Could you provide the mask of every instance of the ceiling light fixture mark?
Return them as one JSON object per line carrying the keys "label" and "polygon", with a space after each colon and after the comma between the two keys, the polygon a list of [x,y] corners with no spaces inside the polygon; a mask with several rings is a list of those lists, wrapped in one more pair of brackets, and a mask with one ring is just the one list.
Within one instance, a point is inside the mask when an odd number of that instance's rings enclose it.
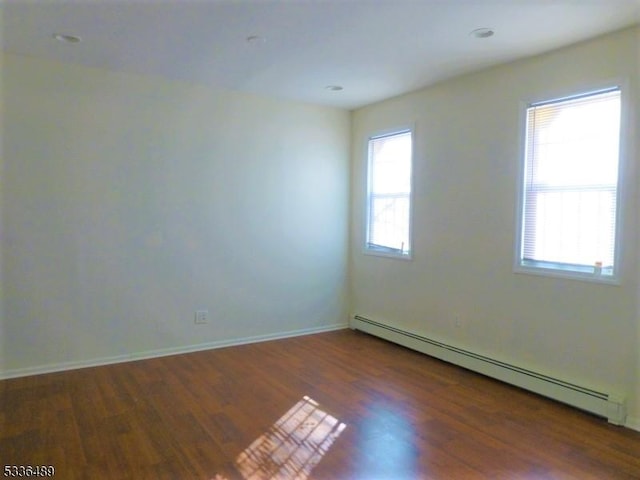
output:
{"label": "ceiling light fixture mark", "polygon": [[324,88],[327,90],[335,92],[343,90],[343,87],[339,85],[328,85]]}
{"label": "ceiling light fixture mark", "polygon": [[483,39],[488,38],[494,35],[495,33],[493,29],[484,27],[483,28],[479,28],[474,30],[470,32],[470,35],[476,38]]}
{"label": "ceiling light fixture mark", "polygon": [[54,39],[62,43],[71,44],[75,44],[79,43],[83,40],[80,36],[68,34],[55,33],[52,36]]}

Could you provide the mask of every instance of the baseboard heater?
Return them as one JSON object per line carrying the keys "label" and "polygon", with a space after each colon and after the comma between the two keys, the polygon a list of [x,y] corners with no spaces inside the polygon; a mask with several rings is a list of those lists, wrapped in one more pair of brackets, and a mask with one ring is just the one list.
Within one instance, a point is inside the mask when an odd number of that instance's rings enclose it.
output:
{"label": "baseboard heater", "polygon": [[613,394],[598,391],[583,387],[555,378],[497,360],[432,339],[369,319],[359,315],[352,316],[351,328],[373,335],[428,355],[533,392],[605,418],[612,424],[623,425],[626,418],[626,408],[624,399]]}

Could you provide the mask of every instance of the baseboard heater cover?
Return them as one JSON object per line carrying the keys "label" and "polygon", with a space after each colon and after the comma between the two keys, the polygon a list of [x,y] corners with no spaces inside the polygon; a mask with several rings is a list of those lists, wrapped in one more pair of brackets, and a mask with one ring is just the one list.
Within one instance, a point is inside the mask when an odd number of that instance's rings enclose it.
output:
{"label": "baseboard heater cover", "polygon": [[610,393],[600,392],[497,360],[401,329],[375,321],[359,315],[353,315],[351,323],[351,328],[373,335],[431,356],[533,392],[605,418],[612,424],[624,425],[626,417],[626,407],[624,398]]}

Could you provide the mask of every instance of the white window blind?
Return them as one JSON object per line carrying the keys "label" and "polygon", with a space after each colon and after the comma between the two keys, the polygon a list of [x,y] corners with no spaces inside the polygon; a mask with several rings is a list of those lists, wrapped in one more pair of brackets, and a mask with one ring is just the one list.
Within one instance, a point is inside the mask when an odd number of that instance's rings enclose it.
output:
{"label": "white window blind", "polygon": [[524,188],[524,203],[522,227],[521,265],[534,266],[602,275],[615,275],[616,228],[620,127],[620,88],[613,88],[569,98],[530,105],[527,109]]}
{"label": "white window blind", "polygon": [[367,232],[366,247],[368,251],[401,256],[409,256],[411,251],[410,238],[411,184],[412,152],[412,133],[409,129],[391,134],[369,138],[369,175]]}

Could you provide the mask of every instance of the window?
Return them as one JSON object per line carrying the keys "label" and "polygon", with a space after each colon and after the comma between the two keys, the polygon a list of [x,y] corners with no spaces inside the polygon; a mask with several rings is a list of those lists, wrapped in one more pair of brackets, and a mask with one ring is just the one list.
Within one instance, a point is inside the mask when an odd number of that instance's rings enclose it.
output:
{"label": "window", "polygon": [[519,237],[518,268],[525,271],[553,272],[571,276],[597,278],[606,281],[616,277],[618,180],[621,110],[621,93],[618,87],[561,99],[531,104],[526,108],[526,132]]}
{"label": "window", "polygon": [[411,228],[411,182],[412,160],[412,130],[406,129],[389,134],[371,137],[368,143],[368,174],[366,252],[398,257],[409,258],[411,254],[410,232]]}

